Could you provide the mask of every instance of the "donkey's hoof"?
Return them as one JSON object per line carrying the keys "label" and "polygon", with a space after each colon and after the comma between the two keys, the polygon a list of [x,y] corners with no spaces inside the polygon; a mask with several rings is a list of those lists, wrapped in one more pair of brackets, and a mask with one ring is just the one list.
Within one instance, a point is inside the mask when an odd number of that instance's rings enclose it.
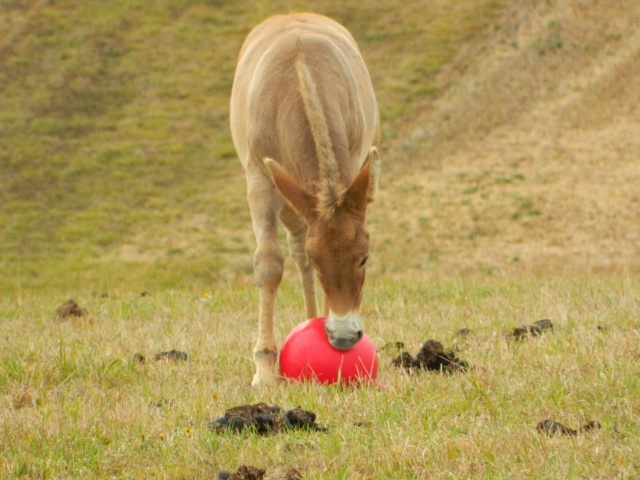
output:
{"label": "donkey's hoof", "polygon": [[252,383],[252,387],[257,388],[274,386],[277,382],[278,376],[273,373],[260,372],[254,375]]}

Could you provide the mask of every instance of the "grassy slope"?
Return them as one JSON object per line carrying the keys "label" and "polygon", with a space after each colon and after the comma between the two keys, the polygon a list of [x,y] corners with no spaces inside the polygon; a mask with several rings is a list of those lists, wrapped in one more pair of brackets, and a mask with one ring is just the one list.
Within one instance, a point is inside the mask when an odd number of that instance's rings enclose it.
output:
{"label": "grassy slope", "polygon": [[[467,43],[455,62],[442,70],[440,77],[453,83],[407,130],[406,135],[384,152],[386,158],[405,159],[392,173],[388,162],[384,164],[382,196],[372,210],[371,220],[383,225],[371,233],[378,249],[372,259],[381,258],[388,275],[465,273],[484,271],[511,276],[520,274],[563,275],[611,273],[640,274],[640,198],[639,193],[640,109],[640,34],[640,3],[629,0],[606,2],[565,0],[556,2],[532,1],[512,3],[484,43]],[[411,256],[394,256],[393,250],[411,252]]]}
{"label": "grassy slope", "polygon": [[452,59],[462,44],[481,35],[503,2],[497,0],[406,4],[336,4],[332,2],[207,2],[170,0],[161,2],[75,2],[3,3],[0,28],[0,142],[4,146],[0,151],[0,269],[8,274],[0,277],[0,289],[7,291],[28,288],[78,289],[145,288],[203,285],[250,272],[252,244],[243,180],[228,130],[228,99],[237,52],[248,29],[273,12],[308,9],[326,13],[345,24],[359,41],[371,71],[380,101],[385,142],[392,143],[405,119],[416,115],[421,100],[431,98],[440,91],[434,75]]}

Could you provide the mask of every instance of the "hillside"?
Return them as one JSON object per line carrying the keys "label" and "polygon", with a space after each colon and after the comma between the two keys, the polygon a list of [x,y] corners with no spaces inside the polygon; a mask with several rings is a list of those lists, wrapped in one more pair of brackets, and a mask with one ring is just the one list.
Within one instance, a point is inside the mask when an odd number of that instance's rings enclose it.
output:
{"label": "hillside", "polygon": [[270,3],[183,1],[134,3],[119,1],[104,4],[65,2],[8,2],[0,6],[0,203],[0,262],[2,291],[39,288],[104,290],[185,286],[200,288],[218,282],[250,280],[253,241],[244,196],[244,181],[228,132],[228,99],[237,51],[250,28],[271,13],[307,8],[332,16],[352,31],[372,72],[383,121],[383,192],[370,217],[375,251],[370,273],[375,277],[419,272],[426,277],[477,272],[589,273],[596,271],[636,271],[640,269],[639,129],[640,5],[632,1],[514,1],[455,1],[337,5],[331,1]]}
{"label": "hillside", "polygon": [[392,142],[402,118],[413,110],[415,101],[436,97],[439,89],[435,77],[441,66],[451,62],[465,41],[482,36],[504,2],[493,0],[404,5],[399,3],[337,5],[332,1],[232,2],[216,1],[108,2],[41,1],[4,2],[0,7],[0,101],[2,105],[0,135],[0,236],[1,289],[6,290],[51,286],[68,291],[81,287],[101,291],[116,288],[204,287],[250,273],[253,246],[242,171],[231,143],[228,126],[228,102],[237,53],[248,30],[272,13],[309,9],[330,15],[350,28],[362,47],[379,96],[386,138]]}
{"label": "hillside", "polygon": [[404,129],[403,140],[393,145],[389,155],[405,159],[388,176],[383,206],[379,211],[381,224],[395,223],[400,229],[384,241],[412,255],[386,265],[389,271],[412,271],[443,275],[482,272],[509,274],[524,272],[547,275],[578,275],[602,272],[637,273],[640,269],[640,156],[640,4],[632,1],[580,1],[544,2],[512,2],[496,25],[496,31],[481,44],[467,44],[457,59],[443,70],[437,80],[450,88]]}

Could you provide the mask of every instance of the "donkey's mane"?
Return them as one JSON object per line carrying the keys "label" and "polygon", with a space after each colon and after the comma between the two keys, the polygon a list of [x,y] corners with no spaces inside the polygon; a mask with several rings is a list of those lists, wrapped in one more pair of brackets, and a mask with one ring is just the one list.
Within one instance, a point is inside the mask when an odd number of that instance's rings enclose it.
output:
{"label": "donkey's mane", "polygon": [[322,216],[327,216],[334,212],[338,202],[339,196],[338,174],[339,170],[322,105],[311,73],[305,62],[301,52],[296,60],[296,69],[300,87],[300,92],[303,102],[306,115],[309,122],[319,164],[319,186],[317,194],[318,200],[317,211]]}

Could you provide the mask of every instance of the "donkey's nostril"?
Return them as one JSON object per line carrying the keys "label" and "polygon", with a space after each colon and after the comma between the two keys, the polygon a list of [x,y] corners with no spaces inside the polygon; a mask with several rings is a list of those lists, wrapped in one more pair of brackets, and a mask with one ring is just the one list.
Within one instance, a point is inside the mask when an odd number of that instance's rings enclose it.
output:
{"label": "donkey's nostril", "polygon": [[358,341],[362,339],[363,335],[363,331],[362,330],[358,330],[356,334],[357,336]]}

